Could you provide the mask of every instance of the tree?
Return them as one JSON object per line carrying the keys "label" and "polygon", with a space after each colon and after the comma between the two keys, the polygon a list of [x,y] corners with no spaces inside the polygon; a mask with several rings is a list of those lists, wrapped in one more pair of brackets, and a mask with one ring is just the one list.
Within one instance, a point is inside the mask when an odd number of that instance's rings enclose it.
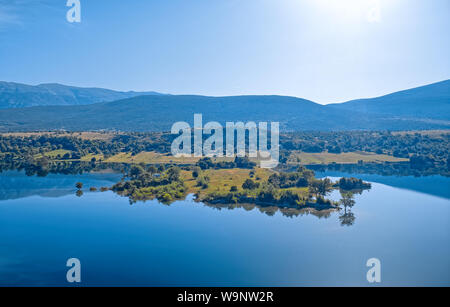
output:
{"label": "tree", "polygon": [[142,174],[144,173],[144,169],[139,165],[135,165],[130,168],[129,176],[132,178],[137,178]]}
{"label": "tree", "polygon": [[344,207],[344,213],[340,215],[339,220],[341,221],[341,225],[344,226],[350,226],[354,224],[356,218],[354,214],[351,212],[351,208],[353,207],[355,203],[354,199],[354,195],[352,192],[348,191],[340,191],[342,199],[341,198],[340,202]]}
{"label": "tree", "polygon": [[231,186],[230,191],[231,192],[237,192],[238,191],[237,186]]}
{"label": "tree", "polygon": [[196,181],[197,182],[197,186],[201,186],[204,189],[208,188],[210,179],[209,176],[203,175],[201,176],[199,176]]}
{"label": "tree", "polygon": [[330,179],[328,178],[324,178],[326,179],[318,180],[313,180],[310,185],[310,190],[316,197],[319,196],[326,196],[332,189],[332,183]]}
{"label": "tree", "polygon": [[167,172],[167,174],[169,178],[170,181],[175,181],[179,180],[181,171],[182,170],[178,167],[171,167]]}
{"label": "tree", "polygon": [[83,183],[79,182],[78,181],[75,185],[78,190],[81,190],[83,186]]}
{"label": "tree", "polygon": [[247,189],[252,190],[257,188],[258,186],[259,188],[259,184],[254,182],[254,181],[250,179],[245,179],[247,180],[243,183],[242,187],[243,189]]}
{"label": "tree", "polygon": [[193,178],[197,178],[200,174],[201,172],[201,168],[199,167],[195,167],[192,173]]}
{"label": "tree", "polygon": [[296,187],[307,187],[308,185],[308,180],[305,178],[302,177],[298,179],[296,183]]}

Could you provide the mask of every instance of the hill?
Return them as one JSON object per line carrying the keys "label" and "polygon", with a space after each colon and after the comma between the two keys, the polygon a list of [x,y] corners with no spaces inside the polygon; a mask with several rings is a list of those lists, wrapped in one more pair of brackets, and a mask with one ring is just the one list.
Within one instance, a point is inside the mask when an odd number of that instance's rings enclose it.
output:
{"label": "hill", "polygon": [[35,86],[17,83],[0,81],[0,109],[11,108],[17,108],[37,106],[62,105],[81,105],[112,101],[143,95],[162,95],[155,92],[122,92],[99,88],[86,88],[69,86],[58,84],[42,84]]}
{"label": "hill", "polygon": [[[95,130],[150,131],[170,130],[172,124],[178,121],[186,121],[192,124],[194,113],[203,113],[204,122],[217,121],[223,124],[227,122],[248,121],[278,121],[283,131],[307,130],[405,130],[450,129],[450,79],[433,84],[390,94],[376,98],[356,100],[338,104],[321,105],[305,99],[285,96],[240,96],[214,97],[190,95],[164,95],[153,92],[148,93],[128,92],[120,92],[98,88],[85,88],[73,87],[56,84],[43,84],[37,86],[0,82],[0,105],[7,109],[0,109],[0,131],[68,130],[72,131]],[[25,108],[17,107],[32,106]]]}
{"label": "hill", "polygon": [[146,95],[110,102],[73,106],[50,106],[0,110],[0,131],[69,130],[73,131],[94,130],[151,131],[169,131],[172,124],[178,121],[186,121],[192,124],[194,113],[202,113],[204,123],[211,121],[217,121],[223,124],[228,121],[234,122],[239,121],[279,121],[282,131],[307,130],[350,130],[354,129],[375,130],[445,129],[450,127],[449,121],[437,121],[424,118],[418,119],[402,119],[344,110],[331,106],[325,106],[300,98],[281,96],[242,96],[216,97],[181,95]]}
{"label": "hill", "polygon": [[402,91],[379,97],[367,99],[360,99],[342,103],[329,105],[344,110],[350,110],[368,114],[378,114],[387,115],[400,118],[421,118],[450,121],[450,80],[446,80],[441,82]]}

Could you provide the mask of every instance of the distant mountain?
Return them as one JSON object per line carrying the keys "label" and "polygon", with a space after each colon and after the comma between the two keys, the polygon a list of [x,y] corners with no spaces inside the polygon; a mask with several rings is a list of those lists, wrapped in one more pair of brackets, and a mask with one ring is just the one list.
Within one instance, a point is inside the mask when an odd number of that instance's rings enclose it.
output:
{"label": "distant mountain", "polygon": [[450,80],[446,80],[441,82],[402,91],[379,97],[367,99],[360,99],[342,103],[328,105],[344,110],[349,110],[367,114],[374,114],[387,115],[391,117],[420,119],[450,120]]}
{"label": "distant mountain", "polygon": [[442,129],[450,128],[450,122],[441,120],[437,121],[425,118],[413,119],[393,118],[389,116],[357,112],[349,110],[343,110],[333,106],[320,105],[308,100],[293,97],[279,96],[242,96],[220,97],[192,96],[182,95],[149,95],[135,97],[117,101],[76,106],[50,106],[0,110],[0,131],[10,131],[57,130],[62,129],[74,131],[89,130],[157,131],[168,131],[176,121],[186,121],[192,124],[194,113],[203,113],[203,123],[210,121],[217,121],[223,124],[228,121],[234,122],[239,121],[279,121],[282,131],[305,130],[350,130],[354,129],[375,130]]}
{"label": "distant mountain", "polygon": [[[194,113],[202,113],[205,121],[217,121],[223,124],[228,121],[256,121],[279,121],[282,131],[305,130],[399,130],[428,129],[450,129],[450,80],[445,81],[376,98],[356,100],[338,104],[322,105],[301,98],[282,96],[243,96],[213,97],[189,95],[163,95],[153,92],[149,95],[136,96],[144,93],[130,92],[118,92],[105,89],[72,87],[56,84],[47,84],[32,86],[13,83],[0,82],[0,105],[10,108],[0,110],[0,131],[67,130],[77,131],[86,130],[160,131],[169,130],[174,122],[186,121],[192,124]],[[13,108],[30,105],[35,107],[21,108]]]}
{"label": "distant mountain", "polygon": [[141,95],[161,95],[160,93],[152,92],[122,92],[99,88],[85,88],[69,86],[58,84],[42,84],[35,86],[17,83],[0,81],[0,109],[11,108],[17,108],[37,106],[62,105],[83,105],[111,101],[133,97]]}

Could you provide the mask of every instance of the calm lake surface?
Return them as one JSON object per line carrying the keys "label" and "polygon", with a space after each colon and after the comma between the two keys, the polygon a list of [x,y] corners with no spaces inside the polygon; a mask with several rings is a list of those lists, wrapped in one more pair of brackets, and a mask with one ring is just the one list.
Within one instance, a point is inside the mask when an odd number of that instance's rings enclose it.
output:
{"label": "calm lake surface", "polygon": [[[235,286],[342,286],[347,285],[370,286],[366,279],[366,261],[373,257],[381,259],[381,286],[450,285],[450,178],[436,176],[419,178],[409,177],[389,177],[355,174],[354,176],[373,182],[372,189],[355,196],[356,203],[351,210],[353,225],[342,225],[344,211],[317,215],[307,214],[289,217],[277,212],[271,216],[257,209],[219,209],[194,202],[191,197],[168,206],[153,200],[130,205],[128,200],[111,192],[88,192],[89,187],[110,186],[121,177],[115,174],[53,175],[45,177],[27,177],[24,173],[9,171],[0,174],[0,285],[73,285],[66,282],[66,260],[77,257],[81,262],[82,285]],[[80,197],[76,196],[74,186],[77,181],[85,183],[84,194]],[[318,173],[319,176],[337,177],[345,174],[333,173]],[[339,192],[333,192],[331,198],[340,199]]]}

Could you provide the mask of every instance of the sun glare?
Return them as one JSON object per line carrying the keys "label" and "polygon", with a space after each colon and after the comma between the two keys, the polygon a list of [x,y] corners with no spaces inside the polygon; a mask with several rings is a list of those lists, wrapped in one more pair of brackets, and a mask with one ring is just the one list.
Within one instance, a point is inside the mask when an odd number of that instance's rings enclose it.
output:
{"label": "sun glare", "polygon": [[328,10],[339,17],[346,20],[357,20],[364,19],[369,22],[381,22],[381,5],[380,0],[313,0],[316,5],[320,6],[320,8]]}

